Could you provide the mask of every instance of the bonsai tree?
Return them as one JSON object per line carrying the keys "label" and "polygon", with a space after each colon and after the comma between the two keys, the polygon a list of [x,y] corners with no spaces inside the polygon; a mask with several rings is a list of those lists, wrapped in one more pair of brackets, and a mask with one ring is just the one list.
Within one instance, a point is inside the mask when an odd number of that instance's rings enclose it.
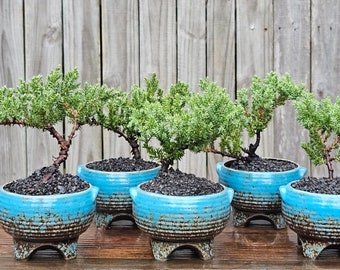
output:
{"label": "bonsai tree", "polygon": [[[233,120],[239,123],[233,131],[223,126],[226,124],[221,121],[220,128],[220,136],[219,149],[215,148],[214,144],[207,147],[205,150],[218,154],[236,159],[236,160],[249,161],[257,157],[256,151],[260,144],[262,132],[265,130],[272,119],[274,112],[277,107],[285,104],[287,100],[293,100],[300,96],[304,89],[304,85],[295,84],[290,78],[288,74],[280,78],[276,72],[271,72],[263,79],[257,76],[253,77],[251,86],[237,91],[237,98],[235,102],[235,106],[244,112]],[[248,138],[255,138],[253,142],[246,146],[243,139],[243,133],[246,133]]]}
{"label": "bonsai tree", "polygon": [[[78,82],[79,74],[77,68],[63,75],[60,67],[55,68],[57,69],[52,70],[44,82],[41,75],[34,77],[29,81],[25,81],[21,80],[18,86],[14,88],[9,88],[5,86],[0,89],[0,125],[16,125],[41,129],[48,132],[55,139],[59,146],[59,153],[54,159],[52,165],[52,170],[44,170],[41,180],[46,182],[52,177],[52,172],[56,170],[65,162],[68,157],[69,150],[76,133],[83,124],[99,121],[96,117],[108,98],[112,95],[111,91],[105,86],[85,84],[82,89]],[[56,129],[56,124],[67,119],[71,126],[70,131],[67,135]]]}
{"label": "bonsai tree", "polygon": [[334,171],[333,164],[340,161],[340,154],[339,150],[340,146],[340,99],[338,96],[334,104],[328,96],[319,101],[315,98],[313,94],[305,91],[294,103],[297,113],[297,118],[300,123],[309,133],[309,141],[302,144],[303,148],[306,152],[315,166],[322,165],[326,165],[328,172],[328,178],[332,180],[334,179]]}
{"label": "bonsai tree", "polygon": [[[131,115],[143,108],[146,102],[152,103],[159,99],[163,95],[163,91],[158,86],[158,82],[155,74],[153,74],[150,80],[146,80],[146,88],[141,88],[136,85],[132,86],[129,93],[124,92],[119,89],[114,89],[111,97],[108,101],[104,110],[98,114],[98,121],[94,124],[100,125],[124,138],[131,148],[131,152],[134,159],[141,159],[141,153],[138,139],[140,135],[138,127],[131,123]],[[93,122],[88,123],[93,125]]]}
{"label": "bonsai tree", "polygon": [[[151,158],[158,159],[161,163],[162,167],[161,172],[168,172],[169,168],[173,165],[175,160],[180,160],[184,155],[186,150],[190,150],[194,152],[199,152],[203,150],[205,146],[214,141],[219,135],[218,123],[223,119],[225,120],[224,128],[232,130],[236,121],[232,121],[238,112],[235,106],[226,93],[225,89],[219,87],[214,83],[212,83],[207,79],[200,81],[200,88],[203,93],[201,94],[190,91],[188,83],[178,82],[170,87],[169,93],[158,96],[156,103],[146,100],[143,109],[133,112],[131,125],[137,127],[140,133],[139,137]],[[155,75],[150,80],[146,79],[147,91],[155,92],[159,87]]]}

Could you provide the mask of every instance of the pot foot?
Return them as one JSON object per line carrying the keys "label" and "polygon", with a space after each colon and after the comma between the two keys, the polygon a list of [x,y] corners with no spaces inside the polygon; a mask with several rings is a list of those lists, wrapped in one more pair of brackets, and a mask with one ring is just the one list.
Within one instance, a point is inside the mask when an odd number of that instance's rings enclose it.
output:
{"label": "pot foot", "polygon": [[77,254],[77,246],[78,238],[77,238],[65,241],[51,242],[50,243],[46,242],[40,243],[42,242],[33,242],[14,239],[14,244],[15,258],[19,260],[24,260],[29,258],[35,251],[39,249],[50,248],[54,249],[60,252],[61,255],[65,258],[63,259],[68,260],[76,258]]}
{"label": "pot foot", "polygon": [[260,220],[260,219],[269,221],[272,224],[275,229],[282,229],[286,228],[286,223],[282,214],[283,213],[256,213],[243,211],[236,209],[234,209],[233,218],[233,222],[236,227],[246,226],[253,220]]}
{"label": "pot foot", "polygon": [[116,213],[109,213],[97,212],[96,215],[96,227],[99,229],[107,229],[109,228],[111,223],[115,221],[125,219],[130,220],[134,222],[134,219],[131,213],[120,213],[122,212]]}
{"label": "pot foot", "polygon": [[153,253],[155,259],[161,261],[166,261],[171,254],[172,252],[181,247],[187,247],[195,251],[199,256],[202,260],[208,260],[212,259],[214,255],[212,246],[213,244],[213,240],[209,240],[200,242],[173,242],[161,241],[152,239],[151,242],[152,249]]}
{"label": "pot foot", "polygon": [[337,245],[340,243],[338,242],[332,242],[312,240],[307,240],[299,237],[298,240],[302,247],[302,251],[304,256],[311,259],[315,260],[320,254],[324,249],[332,245]]}

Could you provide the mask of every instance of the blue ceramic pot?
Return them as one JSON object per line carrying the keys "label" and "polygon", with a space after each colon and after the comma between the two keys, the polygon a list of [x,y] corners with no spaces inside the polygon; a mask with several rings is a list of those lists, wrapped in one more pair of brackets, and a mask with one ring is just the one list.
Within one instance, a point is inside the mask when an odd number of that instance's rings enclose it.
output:
{"label": "blue ceramic pot", "polygon": [[165,260],[172,251],[181,246],[192,246],[195,250],[200,252],[203,259],[209,259],[213,256],[211,243],[214,237],[223,230],[230,215],[231,208],[230,204],[233,197],[233,190],[225,187],[223,191],[215,194],[196,196],[174,196],[158,194],[151,192],[144,191],[139,186],[130,189],[130,193],[133,200],[133,215],[136,223],[139,228],[151,236],[151,243],[153,250],[154,257],[159,260]]}
{"label": "blue ceramic pot", "polygon": [[340,245],[340,195],[334,195],[320,194],[303,191],[296,189],[291,186],[292,182],[280,188],[280,194],[282,198],[282,211],[287,223],[292,230],[296,232],[302,244],[303,252],[304,256],[314,259],[319,255],[324,248],[330,245]]}
{"label": "blue ceramic pot", "polygon": [[64,255],[65,259],[71,259],[76,257],[77,241],[80,234],[87,230],[93,220],[95,212],[95,200],[98,193],[98,188],[90,186],[90,188],[81,192],[69,194],[51,195],[37,196],[23,195],[12,193],[0,188],[0,222],[4,230],[12,236],[14,240],[15,255],[17,259],[26,259],[37,249],[45,246],[57,248]]}
{"label": "blue ceramic pot", "polygon": [[151,180],[155,178],[160,170],[160,166],[152,169],[133,172],[108,172],[90,169],[85,166],[87,165],[78,165],[78,176],[82,179],[99,188],[99,192],[96,201],[96,223],[98,228],[107,228],[112,221],[113,220],[121,216],[127,216],[132,218],[132,201],[129,191],[131,187],[135,187],[143,182]]}
{"label": "blue ceramic pot", "polygon": [[254,219],[262,219],[270,221],[276,229],[282,229],[286,227],[285,221],[281,212],[281,198],[279,192],[279,187],[295,180],[301,179],[305,174],[307,170],[303,166],[298,166],[294,169],[282,172],[255,172],[236,170],[225,166],[223,162],[219,162],[217,165],[217,171],[220,183],[233,189],[235,193],[232,203],[234,210],[233,220],[235,226],[244,226]]}

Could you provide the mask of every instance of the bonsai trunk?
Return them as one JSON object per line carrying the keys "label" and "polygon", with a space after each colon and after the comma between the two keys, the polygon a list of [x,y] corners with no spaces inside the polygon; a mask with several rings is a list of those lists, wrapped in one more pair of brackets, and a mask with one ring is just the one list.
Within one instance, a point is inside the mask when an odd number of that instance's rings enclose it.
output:
{"label": "bonsai trunk", "polygon": [[332,163],[334,160],[334,158],[331,158],[330,153],[332,149],[328,148],[327,148],[325,152],[325,156],[324,156],[326,163],[328,171],[329,179],[333,179],[334,177],[334,170],[332,164]]}
{"label": "bonsai trunk", "polygon": [[121,137],[123,137],[129,144],[131,148],[131,152],[133,156],[134,159],[141,159],[141,155],[138,140],[133,136],[129,136],[127,135],[122,131],[118,129],[113,132],[115,132]]}
{"label": "bonsai trunk", "polygon": [[248,155],[247,159],[251,160],[259,156],[256,153],[256,151],[259,146],[261,137],[260,135],[260,131],[257,131],[256,134],[256,139],[255,144],[251,144],[249,145],[249,149],[243,149],[244,152],[248,154]]}
{"label": "bonsai trunk", "polygon": [[[73,139],[75,135],[75,133],[79,127],[78,123],[74,123],[71,132],[66,140],[64,136],[59,133],[53,126],[49,126],[46,128],[55,139],[57,139],[60,148],[58,157],[54,160],[53,165],[57,168],[59,168],[61,164],[65,162],[68,157],[68,153]],[[49,179],[44,179],[47,180]]]}

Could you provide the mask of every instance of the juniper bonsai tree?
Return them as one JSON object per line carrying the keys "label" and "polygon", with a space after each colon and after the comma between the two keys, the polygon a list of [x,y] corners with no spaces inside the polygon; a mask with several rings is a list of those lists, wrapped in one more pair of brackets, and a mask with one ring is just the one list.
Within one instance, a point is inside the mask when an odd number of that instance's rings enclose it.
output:
{"label": "juniper bonsai tree", "polygon": [[[289,73],[280,78],[276,72],[271,72],[263,79],[257,76],[253,77],[251,86],[237,91],[237,98],[235,102],[235,106],[244,112],[233,120],[239,123],[234,130],[226,129],[222,121],[220,125],[220,137],[219,149],[216,149],[214,144],[210,145],[206,150],[224,156],[233,158],[240,160],[249,161],[258,156],[256,152],[260,144],[262,132],[265,130],[272,119],[274,112],[277,107],[285,104],[287,100],[294,100],[301,94],[304,89],[304,85],[294,83],[290,78]],[[245,132],[248,138],[255,138],[255,142],[249,144],[247,147],[242,137]]]}
{"label": "juniper bonsai tree", "polygon": [[302,146],[305,151],[314,165],[326,165],[328,170],[328,179],[334,179],[334,172],[333,163],[340,161],[340,97],[336,98],[335,102],[332,102],[330,98],[326,97],[321,100],[317,100],[312,93],[304,92],[294,103],[297,113],[297,118],[300,123],[309,133],[309,141],[302,144]]}
{"label": "juniper bonsai tree", "polygon": [[[0,89],[0,125],[16,125],[41,129],[48,132],[57,142],[59,146],[59,153],[54,160],[52,165],[57,169],[66,161],[73,140],[80,127],[85,124],[98,121],[96,118],[107,100],[112,96],[111,90],[104,86],[85,83],[83,89],[78,82],[79,74],[77,68],[63,74],[60,67],[55,68],[57,69],[52,70],[44,81],[41,75],[35,76],[29,81],[21,80],[18,86],[14,88],[9,88],[5,86]],[[56,124],[67,120],[71,125],[70,132],[66,135],[61,131],[56,129]],[[50,173],[44,176],[43,180],[47,181],[51,175]]]}
{"label": "juniper bonsai tree", "polygon": [[131,86],[130,93],[124,92],[120,89],[115,89],[111,97],[108,101],[105,108],[98,116],[98,121],[94,124],[100,125],[110,131],[112,131],[124,138],[131,148],[131,152],[134,159],[141,159],[141,153],[138,139],[140,135],[139,128],[131,122],[131,115],[136,113],[144,107],[145,102],[152,103],[159,99],[163,95],[163,91],[158,86],[158,82],[155,74],[153,74],[150,80],[146,80],[146,88],[141,88],[136,85]]}
{"label": "juniper bonsai tree", "polygon": [[[169,93],[160,96],[156,102],[146,101],[142,109],[132,114],[132,124],[138,128],[140,132],[139,139],[143,142],[143,146],[147,151],[151,158],[157,159],[161,162],[162,172],[167,172],[169,168],[173,165],[175,160],[180,160],[184,155],[187,149],[194,152],[199,152],[203,150],[205,146],[209,144],[215,140],[219,134],[218,124],[223,118],[225,122],[224,128],[233,130],[235,122],[233,119],[238,113],[236,107],[230,99],[223,88],[218,87],[215,83],[212,83],[207,79],[200,81],[200,88],[202,93],[193,92],[189,89],[189,85],[182,82],[178,82],[170,87]],[[146,79],[147,88],[158,89],[158,80],[154,77],[150,80]]]}

